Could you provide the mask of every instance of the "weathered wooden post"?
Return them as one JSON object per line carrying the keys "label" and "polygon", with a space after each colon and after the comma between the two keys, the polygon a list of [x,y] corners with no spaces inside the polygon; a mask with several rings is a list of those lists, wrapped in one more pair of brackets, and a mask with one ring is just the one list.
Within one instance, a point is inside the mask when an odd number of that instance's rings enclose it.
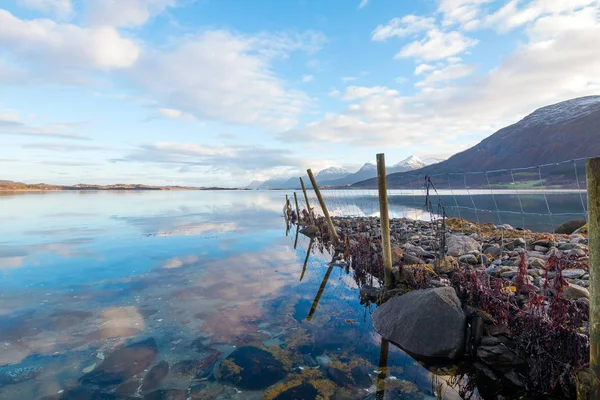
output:
{"label": "weathered wooden post", "polygon": [[333,238],[336,243],[339,243],[339,239],[336,231],[332,221],[329,214],[328,210],[322,197],[318,186],[315,178],[310,168],[307,172],[312,185],[315,191],[315,193],[322,209],[325,217],[328,223],[329,229]]}
{"label": "weathered wooden post", "polygon": [[588,214],[589,250],[590,262],[590,315],[589,319],[590,335],[590,365],[591,387],[591,400],[600,400],[600,157],[597,158],[588,159],[586,163]]}
{"label": "weathered wooden post", "polygon": [[382,242],[384,272],[385,288],[389,289],[393,288],[392,259],[391,249],[390,230],[388,205],[386,176],[385,157],[383,153],[377,154],[377,162],[378,184],[379,193],[380,219]]}
{"label": "weathered wooden post", "polygon": [[329,278],[331,274],[334,267],[334,266],[335,265],[331,264],[328,269],[326,273],[320,286],[316,296],[313,302],[309,313],[307,317],[307,321],[311,321],[316,310],[321,297],[327,284]]}
{"label": "weathered wooden post", "polygon": [[309,244],[307,249],[307,253],[304,261],[303,268],[300,279],[300,281],[302,281],[305,274],[308,260],[310,256],[310,252],[311,252],[314,241],[314,238],[310,238]]}
{"label": "weathered wooden post", "polygon": [[379,366],[379,373],[377,377],[376,390],[376,400],[383,400],[385,396],[386,384],[387,372],[388,364],[389,342],[388,340],[382,338],[381,341],[380,353]]}
{"label": "weathered wooden post", "polygon": [[298,202],[297,196],[296,192],[294,192],[294,196],[296,209],[297,217],[297,225],[299,225],[300,221],[300,214]]}
{"label": "weathered wooden post", "polygon": [[304,196],[308,213],[309,213],[309,219],[310,223],[314,223],[314,221],[312,219],[312,214],[308,198],[306,190],[302,177],[299,178],[300,181]]}

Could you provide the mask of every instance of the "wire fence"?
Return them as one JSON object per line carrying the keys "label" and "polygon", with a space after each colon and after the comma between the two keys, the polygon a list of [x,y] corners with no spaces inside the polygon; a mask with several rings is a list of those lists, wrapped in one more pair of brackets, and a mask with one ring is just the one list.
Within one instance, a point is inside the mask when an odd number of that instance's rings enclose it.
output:
{"label": "wire fence", "polygon": [[[586,183],[585,178],[585,158],[557,163],[521,168],[475,172],[458,173],[414,174],[410,172],[388,175],[387,179],[388,191],[389,217],[419,220],[429,220],[442,216],[436,213],[432,216],[427,201],[429,188],[429,198],[444,209],[446,215],[479,224],[510,225],[516,228],[542,232],[552,232],[564,222],[575,219],[587,219]],[[379,199],[375,178],[371,188],[353,187],[321,188],[321,193],[331,217],[379,217]],[[307,196],[312,210],[318,215],[322,215],[323,211],[309,182],[307,186]],[[300,188],[297,192],[300,209],[307,208]]]}

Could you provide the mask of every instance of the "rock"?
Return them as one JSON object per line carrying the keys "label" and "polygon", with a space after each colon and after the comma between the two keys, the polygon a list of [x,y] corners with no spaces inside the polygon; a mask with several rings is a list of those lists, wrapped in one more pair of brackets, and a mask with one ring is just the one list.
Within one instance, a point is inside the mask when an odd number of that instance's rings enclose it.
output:
{"label": "rock", "polygon": [[571,250],[577,247],[576,246],[576,245],[572,243],[559,243],[557,247],[559,250],[564,251]]}
{"label": "rock", "polygon": [[398,265],[402,260],[403,255],[403,251],[402,248],[398,247],[394,247],[391,249],[392,257],[392,265]]}
{"label": "rock", "polygon": [[512,370],[504,374],[504,378],[513,385],[519,387],[519,388],[523,388],[527,387],[523,379],[515,370]]}
{"label": "rock", "polygon": [[585,288],[581,286],[575,284],[569,283],[563,290],[562,295],[565,299],[576,300],[581,298],[585,298],[589,299],[590,295],[589,291]]}
{"label": "rock", "polygon": [[473,366],[474,366],[477,371],[482,374],[487,378],[493,381],[497,381],[499,380],[497,376],[492,369],[487,366],[486,364],[479,362],[475,362]]}
{"label": "rock", "polygon": [[153,363],[158,353],[157,345],[153,337],[143,341],[131,344],[123,347],[116,350],[102,362],[102,364],[93,371],[85,375],[81,378],[81,382],[85,384],[106,385],[119,384],[127,380],[141,372]]}
{"label": "rock", "polygon": [[114,393],[116,395],[120,397],[125,397],[133,395],[136,393],[141,384],[142,383],[136,380],[132,380],[124,383],[117,387]]}
{"label": "rock", "polygon": [[41,400],[49,400],[121,400],[115,394],[107,393],[98,390],[93,388],[85,387],[78,387],[66,390],[59,395],[50,397],[46,397]]}
{"label": "rock", "polygon": [[196,375],[198,370],[199,362],[198,360],[183,360],[174,364],[170,369],[171,374],[181,378],[188,378],[193,379]]}
{"label": "rock", "polygon": [[563,269],[562,274],[564,278],[573,279],[577,279],[583,276],[586,272],[582,269],[570,269],[568,270],[564,270]]}
{"label": "rock", "polygon": [[452,235],[448,238],[447,243],[448,255],[456,257],[466,254],[473,250],[481,250],[480,244],[474,239],[470,237],[466,236]]}
{"label": "rock", "polygon": [[38,365],[30,365],[23,363],[19,363],[21,364],[7,365],[0,368],[0,386],[5,385],[12,384],[16,384],[27,381],[33,379],[39,375],[43,370],[42,366]]}
{"label": "rock", "polygon": [[248,390],[260,390],[272,385],[282,379],[285,375],[286,371],[282,363],[278,360],[269,352],[253,346],[244,346],[237,349],[222,362],[219,371],[219,376],[222,381],[231,383],[238,387]]}
{"label": "rock", "polygon": [[414,255],[408,253],[404,253],[402,259],[403,264],[407,265],[420,264],[424,264],[425,262],[424,260]]}
{"label": "rock", "polygon": [[477,358],[489,366],[493,369],[503,371],[508,371],[525,363],[514,351],[503,344],[498,344],[496,345],[480,346],[477,350]]}
{"label": "rock", "polygon": [[529,265],[534,268],[545,268],[546,265],[546,261],[542,260],[543,259],[533,257],[529,259]]}
{"label": "rock", "polygon": [[331,358],[326,355],[316,356],[316,360],[319,365],[323,367],[327,367],[331,362]]}
{"label": "rock", "polygon": [[367,284],[364,284],[360,289],[360,304],[364,304],[368,302],[372,303],[376,302],[379,295],[379,289]]}
{"label": "rock", "polygon": [[569,256],[581,257],[585,257],[586,256],[586,252],[584,250],[580,249],[572,249],[565,252],[565,254]]}
{"label": "rock", "polygon": [[362,388],[366,388],[370,387],[372,383],[371,378],[369,375],[369,371],[366,366],[356,366],[351,369],[351,375],[354,382],[357,387]]}
{"label": "rock", "polygon": [[524,248],[526,245],[526,241],[522,238],[518,238],[514,240],[510,245],[511,246],[513,250],[516,250],[518,248]]}
{"label": "rock", "polygon": [[546,248],[549,248],[551,243],[549,239],[541,239],[534,242],[533,243],[534,246],[542,246]]}
{"label": "rock", "polygon": [[94,363],[89,366],[82,369],[82,373],[88,373],[92,371],[93,371],[96,366],[96,363]]}
{"label": "rock", "polygon": [[487,254],[491,255],[494,258],[498,257],[502,254],[502,250],[499,244],[493,244],[485,248],[484,253]]}
{"label": "rock", "polygon": [[540,252],[542,253],[546,253],[548,250],[548,248],[543,246],[535,245],[534,247],[534,251]]}
{"label": "rock", "polygon": [[456,259],[454,257],[450,256],[445,256],[439,263],[436,269],[438,273],[443,274],[447,274],[452,272],[458,267],[458,263]]}
{"label": "rock", "polygon": [[479,264],[479,262],[476,256],[472,254],[467,254],[460,256],[458,259],[458,261],[462,263],[466,263],[471,265],[475,265]]}
{"label": "rock", "polygon": [[317,362],[314,359],[310,354],[304,354],[303,356],[304,362],[307,366],[313,368],[318,366]]}
{"label": "rock", "polygon": [[438,288],[412,291],[404,295],[392,298],[377,309],[373,316],[375,330],[383,337],[397,344],[413,355],[423,357],[457,358],[464,353],[466,317],[462,310],[460,301],[452,287]]}
{"label": "rock", "polygon": [[282,392],[276,396],[273,400],[311,400],[316,399],[319,395],[319,393],[314,386],[306,382],[304,382],[299,385],[294,386]]}
{"label": "rock", "polygon": [[587,222],[585,219],[576,219],[565,222],[561,225],[557,228],[556,227],[555,233],[560,234],[566,234],[570,235],[578,229],[584,226]]}
{"label": "rock", "polygon": [[314,238],[317,234],[319,231],[318,227],[314,225],[309,225],[307,226],[298,232],[310,238]]}
{"label": "rock", "polygon": [[327,374],[330,379],[337,385],[341,387],[352,387],[354,383],[352,379],[348,375],[347,373],[337,368],[330,366],[327,370]]}
{"label": "rock", "polygon": [[168,374],[169,370],[169,363],[165,361],[161,361],[150,370],[145,376],[142,384],[141,391],[147,391],[156,387],[157,387],[161,380]]}
{"label": "rock", "polygon": [[144,395],[143,399],[146,400],[187,400],[188,396],[186,390],[174,389],[161,389]]}

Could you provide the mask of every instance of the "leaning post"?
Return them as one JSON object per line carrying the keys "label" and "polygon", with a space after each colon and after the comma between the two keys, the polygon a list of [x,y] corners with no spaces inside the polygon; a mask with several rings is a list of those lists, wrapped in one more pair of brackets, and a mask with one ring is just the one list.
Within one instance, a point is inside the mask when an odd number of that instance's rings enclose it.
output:
{"label": "leaning post", "polygon": [[300,223],[300,214],[298,202],[297,196],[296,192],[294,192],[294,196],[296,208],[297,220],[297,225],[301,224]]}
{"label": "leaning post", "polygon": [[384,281],[386,289],[391,289],[393,286],[392,261],[389,217],[387,191],[385,157],[383,153],[377,154],[377,163],[378,185],[379,194],[380,216],[380,220],[382,241],[384,272]]}
{"label": "leaning post", "polygon": [[330,216],[327,208],[320,192],[318,185],[314,176],[310,168],[307,172],[312,185],[325,217],[328,223],[329,229],[335,242],[339,244],[339,239],[336,231]]}
{"label": "leaning post", "polygon": [[588,159],[586,163],[587,190],[588,208],[588,224],[590,264],[589,268],[590,274],[590,315],[589,319],[590,337],[590,354],[591,400],[600,400],[600,157],[597,158]]}
{"label": "leaning post", "polygon": [[309,213],[309,221],[312,223],[314,223],[314,221],[312,221],[312,214],[308,198],[306,190],[302,177],[299,178],[300,181],[304,196],[308,213]]}

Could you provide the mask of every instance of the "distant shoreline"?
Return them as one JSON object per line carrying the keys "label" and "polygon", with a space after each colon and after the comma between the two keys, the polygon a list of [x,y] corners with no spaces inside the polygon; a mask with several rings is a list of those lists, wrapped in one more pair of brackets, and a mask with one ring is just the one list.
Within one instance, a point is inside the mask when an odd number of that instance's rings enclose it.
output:
{"label": "distant shoreline", "polygon": [[41,183],[42,184],[27,184],[19,182],[7,181],[0,180],[0,192],[43,192],[66,191],[206,191],[229,190],[241,191],[252,190],[245,188],[202,187],[170,186],[153,186],[137,184],[92,185],[85,184],[69,185],[53,185]]}

